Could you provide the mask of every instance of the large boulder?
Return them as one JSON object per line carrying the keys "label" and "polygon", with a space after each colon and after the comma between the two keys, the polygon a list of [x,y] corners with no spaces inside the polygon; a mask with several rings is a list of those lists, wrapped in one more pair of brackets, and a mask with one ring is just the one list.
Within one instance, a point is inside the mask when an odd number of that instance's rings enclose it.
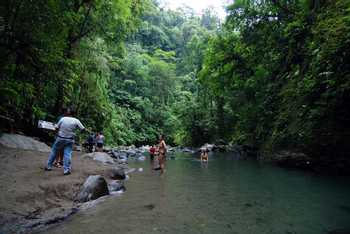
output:
{"label": "large boulder", "polygon": [[113,159],[109,154],[102,152],[94,152],[92,153],[84,154],[83,157],[87,157],[91,158],[96,161],[100,162],[104,164],[113,164],[115,163]]}
{"label": "large boulder", "polygon": [[100,197],[107,195],[109,195],[109,191],[108,186],[106,181],[102,176],[98,175],[92,175],[94,176],[89,176],[83,185],[75,200],[79,202],[86,202],[92,200],[94,200]]}
{"label": "large boulder", "polygon": [[124,180],[126,177],[125,171],[123,169],[119,168],[113,168],[111,169],[110,169],[108,173],[109,177],[110,178],[114,180]]}
{"label": "large boulder", "polygon": [[8,134],[4,133],[0,138],[0,145],[2,145],[6,147],[20,149],[28,150],[32,150],[44,152],[50,152],[51,150],[49,146],[48,146],[44,143],[34,139],[33,138],[17,134]]}

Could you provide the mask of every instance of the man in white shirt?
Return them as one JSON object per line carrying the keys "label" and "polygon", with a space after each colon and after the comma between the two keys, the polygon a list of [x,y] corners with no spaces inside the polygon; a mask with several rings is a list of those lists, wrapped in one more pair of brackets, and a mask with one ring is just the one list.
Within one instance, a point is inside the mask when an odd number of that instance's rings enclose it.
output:
{"label": "man in white shirt", "polygon": [[64,153],[63,160],[64,175],[69,175],[71,172],[71,159],[72,149],[74,142],[75,132],[74,134],[75,129],[79,128],[81,130],[85,130],[87,131],[80,121],[76,118],[72,117],[73,112],[71,109],[67,109],[64,117],[60,119],[58,123],[57,122],[58,133],[50,154],[48,158],[47,165],[45,168],[46,171],[51,171],[53,163],[56,157],[58,150],[63,149]]}

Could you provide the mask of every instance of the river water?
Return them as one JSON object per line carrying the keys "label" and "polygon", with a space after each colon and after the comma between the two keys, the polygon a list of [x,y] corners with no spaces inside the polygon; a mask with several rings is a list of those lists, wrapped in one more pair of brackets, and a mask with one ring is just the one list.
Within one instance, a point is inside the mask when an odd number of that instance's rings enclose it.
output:
{"label": "river water", "polygon": [[210,155],[209,163],[201,163],[196,156],[185,154],[177,154],[175,159],[167,161],[166,173],[160,177],[159,171],[152,171],[149,161],[130,163],[131,167],[143,168],[142,172],[138,171],[130,175],[130,179],[126,183],[127,191],[120,195],[107,197],[108,199],[94,207],[73,216],[66,221],[45,232],[61,234],[68,233],[123,233],[175,233],[194,233],[223,234],[228,233],[257,234],[268,233],[285,234],[300,233],[304,234],[341,233],[350,233],[350,183],[349,178],[339,178],[315,175],[299,171],[288,170],[251,160],[236,160],[233,154],[222,154],[216,153]]}

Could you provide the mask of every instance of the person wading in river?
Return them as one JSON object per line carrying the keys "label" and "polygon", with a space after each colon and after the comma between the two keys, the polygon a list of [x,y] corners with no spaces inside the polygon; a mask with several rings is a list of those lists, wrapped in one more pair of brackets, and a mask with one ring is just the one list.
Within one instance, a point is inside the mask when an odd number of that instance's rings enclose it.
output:
{"label": "person wading in river", "polygon": [[59,150],[63,150],[64,154],[63,157],[63,161],[64,175],[68,175],[71,174],[71,157],[75,134],[74,131],[77,127],[78,129],[87,131],[80,121],[76,118],[72,117],[74,113],[71,109],[67,109],[64,117],[60,119],[57,125],[58,133],[50,154],[48,158],[47,165],[45,168],[46,171],[51,171],[52,169],[53,163],[56,157]]}
{"label": "person wading in river", "polygon": [[158,154],[159,152],[158,158],[159,164],[159,168],[156,168],[156,170],[161,170],[161,174],[163,174],[165,170],[166,153],[167,151],[166,144],[164,139],[164,135],[160,135],[160,141],[158,147]]}
{"label": "person wading in river", "polygon": [[207,148],[203,148],[202,150],[201,148],[201,153],[200,157],[201,161],[206,162],[208,162],[208,154],[209,150]]}
{"label": "person wading in river", "polygon": [[153,162],[156,152],[156,147],[153,145],[152,145],[149,150],[150,160],[152,162]]}

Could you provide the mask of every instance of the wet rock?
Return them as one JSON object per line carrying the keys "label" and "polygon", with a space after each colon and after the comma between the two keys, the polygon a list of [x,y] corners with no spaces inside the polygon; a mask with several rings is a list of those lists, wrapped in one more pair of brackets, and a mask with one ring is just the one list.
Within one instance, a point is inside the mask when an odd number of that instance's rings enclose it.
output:
{"label": "wet rock", "polygon": [[112,150],[111,153],[111,157],[115,159],[120,163],[124,163],[127,162],[128,157],[127,154],[128,153],[118,151],[116,150]]}
{"label": "wet rock", "polygon": [[113,181],[109,183],[108,186],[110,194],[112,192],[125,191],[125,187],[123,183],[124,182],[118,181]]}
{"label": "wet rock", "polygon": [[145,153],[143,152],[148,152],[150,148],[150,146],[146,145],[147,146],[143,146],[139,148],[140,152]]}
{"label": "wet rock", "polygon": [[16,134],[8,134],[4,133],[0,138],[0,145],[2,145],[6,147],[20,149],[29,150],[33,150],[43,152],[50,152],[51,148],[44,143],[37,140],[33,138],[22,135]]}
{"label": "wet rock", "polygon": [[117,151],[113,150],[110,152],[111,157],[115,159],[118,159],[119,157],[119,153]]}
{"label": "wet rock", "polygon": [[110,169],[109,173],[108,171],[109,178],[113,179],[114,180],[124,180],[126,177],[125,171],[123,169],[119,168],[112,168],[114,169]]}
{"label": "wet rock", "polygon": [[103,152],[104,152],[108,153],[112,151],[112,148],[108,146],[104,146],[103,148]]}
{"label": "wet rock", "polygon": [[302,153],[298,153],[287,151],[279,151],[281,152],[275,153],[272,157],[272,161],[276,163],[278,165],[282,167],[291,168],[310,169],[312,168],[313,164],[312,158]]}
{"label": "wet rock", "polygon": [[136,156],[137,152],[135,149],[128,149],[126,152],[128,156],[132,157]]}
{"label": "wet rock", "polygon": [[127,156],[121,155],[118,160],[120,163],[126,163],[128,159]]}
{"label": "wet rock", "polygon": [[167,152],[175,152],[176,148],[174,147],[168,146],[167,148]]}
{"label": "wet rock", "polygon": [[92,200],[94,200],[98,198],[109,194],[108,186],[106,181],[102,176],[98,175],[93,175],[95,176],[89,176],[83,185],[75,200],[79,202],[86,202]]}
{"label": "wet rock", "polygon": [[213,150],[213,151],[224,152],[228,152],[229,151],[227,145],[214,145]]}
{"label": "wet rock", "polygon": [[139,161],[145,161],[146,159],[147,158],[143,155],[140,156],[136,159]]}
{"label": "wet rock", "polygon": [[94,153],[84,154],[83,157],[87,157],[91,158],[96,161],[100,162],[104,164],[114,164],[115,162],[112,157],[108,154],[103,152],[92,152]]}
{"label": "wet rock", "polygon": [[196,152],[192,149],[186,147],[182,149],[181,152],[188,153],[192,153],[192,154]]}
{"label": "wet rock", "polygon": [[209,144],[208,143],[204,144],[201,148],[200,146],[200,150],[203,149],[205,149],[209,151],[213,151],[213,148],[214,150],[216,146],[213,144]]}
{"label": "wet rock", "polygon": [[145,205],[144,207],[149,210],[153,210],[155,207],[155,205],[153,204],[147,204],[149,205]]}

